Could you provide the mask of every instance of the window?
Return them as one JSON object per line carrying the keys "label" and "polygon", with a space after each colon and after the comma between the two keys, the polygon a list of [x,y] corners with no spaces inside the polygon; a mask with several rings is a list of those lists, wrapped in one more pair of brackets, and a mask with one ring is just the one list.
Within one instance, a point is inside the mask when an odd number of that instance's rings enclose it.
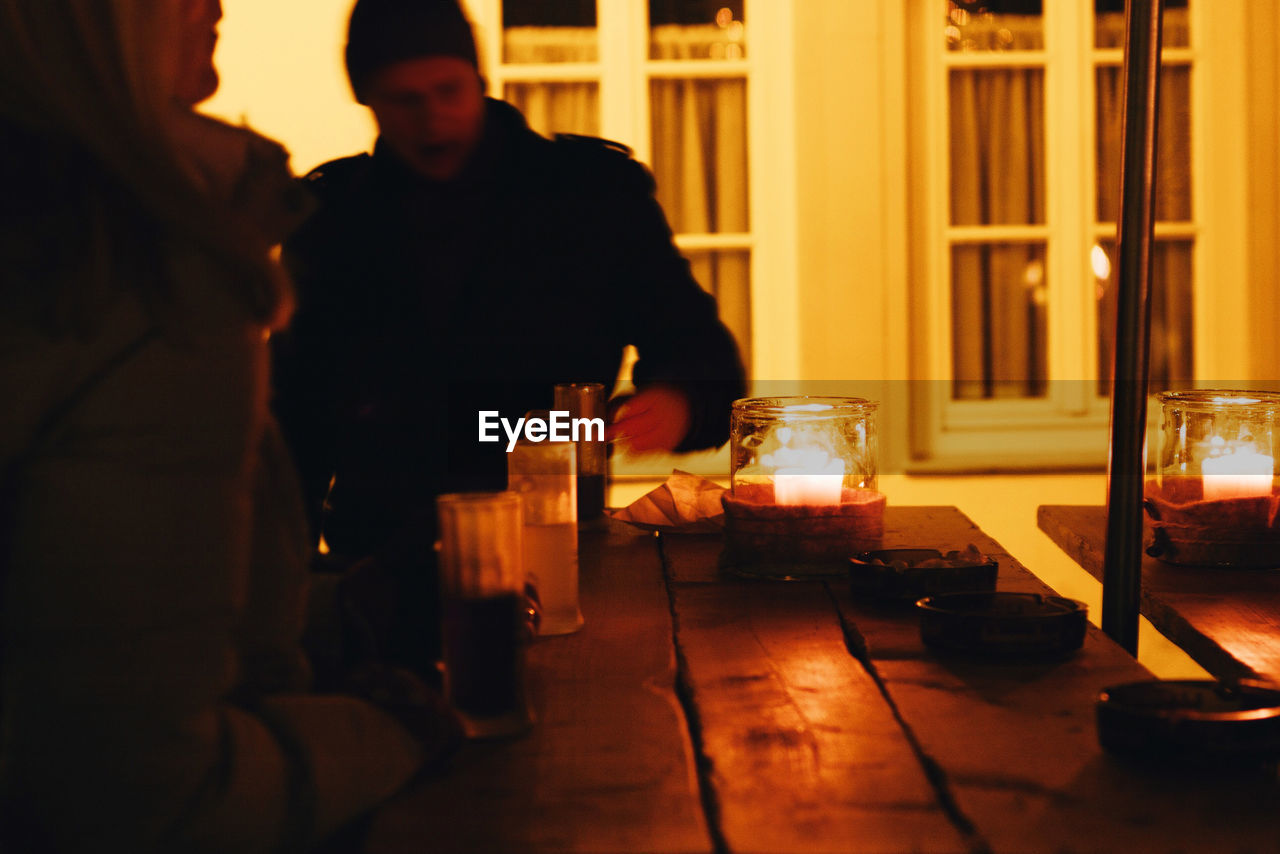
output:
{"label": "window", "polygon": [[753,311],[756,302],[769,302],[752,283],[773,281],[786,288],[789,278],[767,272],[788,267],[787,247],[770,234],[786,235],[788,228],[767,228],[769,216],[784,216],[789,207],[770,200],[788,189],[760,174],[780,132],[764,120],[771,99],[786,74],[763,74],[762,68],[783,69],[787,44],[757,45],[750,34],[771,31],[769,15],[783,14],[778,4],[728,0],[468,0],[468,10],[476,24],[491,93],[518,106],[538,132],[598,135],[625,143],[653,170],[658,186],[658,196],[697,281],[718,298],[721,316],[736,337],[749,367],[766,367],[771,357],[756,346],[758,339],[773,340],[768,312]]}
{"label": "window", "polygon": [[[1115,223],[1119,215],[1123,5],[1120,0],[915,0],[911,20],[913,204],[913,326],[923,331],[913,349],[913,376],[924,379],[913,394],[913,457],[940,466],[1029,466],[1096,465],[1104,463],[1115,304]],[[1206,67],[1223,78],[1214,61],[1224,23],[1207,27],[1203,0],[1166,0],[1158,153],[1156,246],[1154,254],[1151,379],[1153,391],[1188,383],[1213,365],[1214,313],[1203,306],[1211,258],[1221,257],[1227,242],[1217,238],[1243,215],[1214,183],[1208,126],[1220,121],[1240,127],[1240,115],[1217,116],[1205,93]],[[1211,207],[1225,216],[1209,229],[1203,211]],[[1202,29],[1214,30],[1213,44],[1201,38]]]}

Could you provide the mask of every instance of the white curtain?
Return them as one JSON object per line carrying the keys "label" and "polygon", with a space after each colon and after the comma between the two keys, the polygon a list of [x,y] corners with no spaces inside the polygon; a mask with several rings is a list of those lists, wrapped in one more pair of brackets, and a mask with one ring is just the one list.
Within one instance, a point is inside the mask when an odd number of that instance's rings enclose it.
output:
{"label": "white curtain", "polygon": [[[1045,223],[1044,122],[1044,75],[1041,69],[955,69],[950,72],[949,93],[951,186],[951,223],[955,225],[1017,225]],[[1047,382],[1045,289],[1055,284],[1047,281],[1043,243],[988,243],[952,247],[952,326],[953,396],[957,398],[1032,397],[1044,395]],[[975,17],[952,45],[975,49],[1008,48],[1029,49],[1042,46],[1040,18],[1008,15]]]}
{"label": "white curtain", "polygon": [[[504,87],[503,98],[521,110],[532,128],[542,134],[569,133],[599,136],[599,85],[595,82],[509,82]],[[598,56],[598,36],[595,27],[514,27],[505,30],[504,61],[511,64],[578,62],[595,62]]]}
{"label": "white curtain", "polygon": [[[1046,223],[1044,73],[1041,69],[952,69],[950,80],[951,221],[953,225],[1013,225]],[[952,251],[953,393],[956,398],[1033,397],[1044,395],[1047,381],[1047,287],[1084,287],[1084,283],[1049,281],[1046,276],[1046,248],[1042,243],[956,245]],[[1152,385],[1167,388],[1191,376],[1191,242],[1160,241],[1153,256]],[[1157,220],[1190,220],[1190,74],[1186,68],[1171,67],[1163,71],[1158,160]],[[1097,75],[1097,211],[1091,214],[1100,222],[1116,222],[1119,209],[1121,133],[1121,68],[1101,67]],[[983,15],[948,33],[951,48],[972,50],[1033,49],[1043,47],[1042,21],[1038,16]],[[1110,377],[1115,318],[1114,275],[1117,259],[1112,242],[1105,245],[1113,276],[1098,282],[1099,376]],[[1123,44],[1123,15],[1103,14],[1097,18],[1097,43],[1102,48]],[[1167,10],[1165,43],[1187,45],[1186,8]]]}
{"label": "white curtain", "polygon": [[[650,86],[652,166],[658,186],[658,196],[675,232],[693,234],[749,232],[747,137],[747,100],[745,79],[723,79],[654,79]],[[750,254],[745,250],[686,252],[698,282],[718,299],[722,319],[730,329],[750,365]],[[728,39],[726,29],[712,25],[662,25],[651,28],[651,56],[655,59],[676,60],[725,55],[741,45]]]}
{"label": "white curtain", "polygon": [[[1192,308],[1193,244],[1192,240],[1160,240],[1154,243],[1152,261],[1150,387],[1158,391],[1185,385],[1193,374]],[[1190,131],[1191,71],[1187,66],[1167,66],[1161,71],[1155,204],[1156,221],[1188,222],[1192,216]],[[1099,67],[1096,82],[1097,112],[1097,221],[1114,224],[1120,212],[1123,81],[1120,66]],[[1113,240],[1103,245],[1111,261],[1111,276],[1100,284],[1098,311],[1099,333],[1098,345],[1100,384],[1104,389],[1112,375],[1116,305],[1116,276],[1118,257]],[[1165,11],[1164,45],[1183,46],[1189,45],[1189,26],[1186,8],[1172,8]],[[1124,43],[1124,20],[1122,12],[1097,16],[1097,37],[1099,46],[1119,47]]]}

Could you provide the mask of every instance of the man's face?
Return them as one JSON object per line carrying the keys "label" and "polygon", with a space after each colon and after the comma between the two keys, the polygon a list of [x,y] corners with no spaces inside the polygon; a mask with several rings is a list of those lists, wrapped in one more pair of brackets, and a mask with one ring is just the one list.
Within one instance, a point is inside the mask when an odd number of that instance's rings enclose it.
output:
{"label": "man's face", "polygon": [[449,180],[460,172],[479,140],[483,129],[484,101],[481,80],[474,66],[462,58],[447,56],[431,56],[400,61],[377,71],[367,86],[365,103],[374,113],[382,139],[416,172],[432,180]]}

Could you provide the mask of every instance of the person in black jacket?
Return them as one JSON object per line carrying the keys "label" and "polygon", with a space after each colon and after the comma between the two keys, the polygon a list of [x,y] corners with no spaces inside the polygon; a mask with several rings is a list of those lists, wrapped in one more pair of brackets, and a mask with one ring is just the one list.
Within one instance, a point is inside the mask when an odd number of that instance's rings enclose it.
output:
{"label": "person in black jacket", "polygon": [[350,555],[419,553],[432,542],[434,495],[449,491],[505,488],[506,442],[479,442],[478,412],[495,410],[513,422],[530,409],[549,409],[557,382],[599,382],[612,389],[627,344],[640,353],[633,372],[637,389],[609,430],[636,450],[697,450],[725,442],[730,403],[744,392],[744,375],[736,344],[717,316],[715,300],[698,286],[675,247],[649,172],[616,142],[562,135],[551,141],[531,131],[515,107],[484,96],[471,29],[455,0],[359,0],[351,16],[346,57],[355,97],[373,111],[380,134],[373,153],[327,162],[308,177],[321,209],[286,247],[285,259],[298,284],[299,308],[288,334],[276,337],[276,409],[297,458],[315,521],[321,519],[329,548]]}

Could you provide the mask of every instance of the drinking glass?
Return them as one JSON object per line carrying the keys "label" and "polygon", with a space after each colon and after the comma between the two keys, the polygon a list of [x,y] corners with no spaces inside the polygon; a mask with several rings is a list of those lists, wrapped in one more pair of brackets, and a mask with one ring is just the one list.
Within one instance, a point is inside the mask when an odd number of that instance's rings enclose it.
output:
{"label": "drinking glass", "polygon": [[[579,521],[589,521],[601,517],[605,506],[607,465],[606,444],[596,431],[582,431],[577,440],[577,517]],[[554,409],[568,412],[571,419],[600,419],[602,424],[606,415],[606,390],[602,383],[561,383],[554,387]]]}
{"label": "drinking glass", "polygon": [[474,738],[491,738],[515,734],[528,728],[533,722],[525,687],[525,635],[523,543],[523,502],[518,494],[509,492],[444,494],[436,499],[439,520],[444,679],[446,695],[461,717],[467,736]]}
{"label": "drinking glass", "polygon": [[508,456],[508,489],[519,494],[524,501],[524,568],[527,578],[536,589],[541,606],[540,636],[575,633],[584,624],[579,605],[577,518],[576,445],[572,442],[533,442],[526,439],[518,442]]}

